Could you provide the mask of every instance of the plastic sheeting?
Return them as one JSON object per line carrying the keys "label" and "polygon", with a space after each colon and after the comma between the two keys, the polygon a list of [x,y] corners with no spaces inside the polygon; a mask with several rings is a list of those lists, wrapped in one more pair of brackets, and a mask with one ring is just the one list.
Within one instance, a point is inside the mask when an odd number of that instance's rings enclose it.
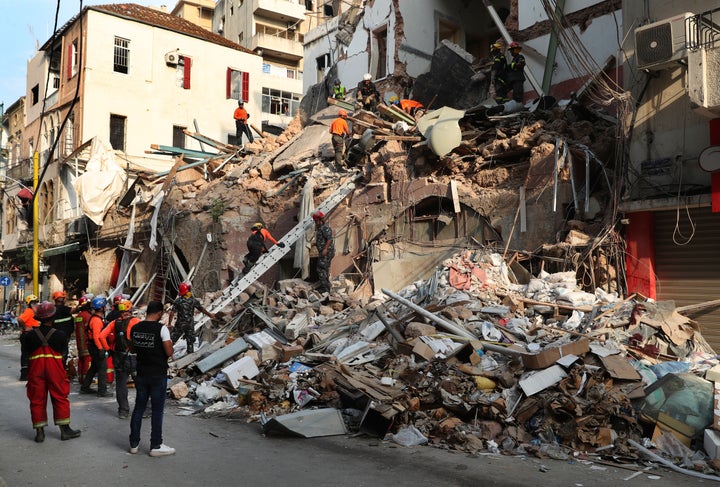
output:
{"label": "plastic sheeting", "polygon": [[105,214],[116,200],[123,193],[126,177],[125,172],[116,160],[114,151],[108,142],[95,137],[92,142],[90,158],[87,163],[85,171],[74,183],[74,188],[78,195],[80,207],[85,215],[98,226],[102,226]]}

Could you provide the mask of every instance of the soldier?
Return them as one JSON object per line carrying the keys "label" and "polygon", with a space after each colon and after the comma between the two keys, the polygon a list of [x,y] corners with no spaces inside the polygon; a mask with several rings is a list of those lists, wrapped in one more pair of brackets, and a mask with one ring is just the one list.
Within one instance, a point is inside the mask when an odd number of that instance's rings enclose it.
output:
{"label": "soldier", "polygon": [[331,261],[335,253],[332,230],[325,221],[325,215],[320,210],[311,215],[315,223],[316,233],[315,241],[318,252],[317,271],[319,282],[319,292],[325,293],[330,291],[330,280],[329,278]]}

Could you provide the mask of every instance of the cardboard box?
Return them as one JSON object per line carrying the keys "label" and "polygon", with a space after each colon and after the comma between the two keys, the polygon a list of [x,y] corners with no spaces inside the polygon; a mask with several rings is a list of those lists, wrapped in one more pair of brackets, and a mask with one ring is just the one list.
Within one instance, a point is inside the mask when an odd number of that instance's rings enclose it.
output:
{"label": "cardboard box", "polygon": [[589,339],[583,337],[571,343],[558,347],[551,347],[534,354],[526,354],[522,355],[523,364],[526,369],[544,369],[554,364],[559,359],[564,356],[572,354],[580,356],[590,351],[589,343]]}

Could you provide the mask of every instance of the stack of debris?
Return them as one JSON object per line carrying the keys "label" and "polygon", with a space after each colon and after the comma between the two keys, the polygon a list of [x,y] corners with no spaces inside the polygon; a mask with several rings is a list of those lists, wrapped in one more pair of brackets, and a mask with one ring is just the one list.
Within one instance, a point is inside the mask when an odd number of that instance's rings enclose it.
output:
{"label": "stack of debris", "polygon": [[650,436],[658,446],[672,441],[665,439],[668,433],[687,446],[695,446],[713,420],[712,385],[700,376],[719,362],[693,322],[677,313],[671,303],[654,303],[638,295],[623,299],[599,289],[592,295],[577,288],[574,273],[542,273],[522,285],[499,254],[468,250],[444,262],[432,278],[414,283],[396,294],[385,289],[363,304],[353,296],[353,283],[337,278],[329,295],[320,295],[301,279],[281,281],[276,292],[259,286],[250,291],[238,315],[197,353],[177,360],[171,391],[191,412],[220,413],[262,422],[267,432],[277,427],[306,437],[357,431],[382,437],[391,434],[398,442],[415,441],[468,452],[487,450],[566,458],[574,452],[610,458],[638,459],[633,443]]}

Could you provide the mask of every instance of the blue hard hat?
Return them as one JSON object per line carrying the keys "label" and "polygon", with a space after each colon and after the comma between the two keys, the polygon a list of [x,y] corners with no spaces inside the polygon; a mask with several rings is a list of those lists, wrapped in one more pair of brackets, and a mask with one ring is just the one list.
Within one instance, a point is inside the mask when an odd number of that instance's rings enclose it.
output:
{"label": "blue hard hat", "polygon": [[100,310],[105,308],[107,304],[107,301],[105,297],[99,296],[94,298],[93,297],[91,304],[91,308],[95,310]]}

